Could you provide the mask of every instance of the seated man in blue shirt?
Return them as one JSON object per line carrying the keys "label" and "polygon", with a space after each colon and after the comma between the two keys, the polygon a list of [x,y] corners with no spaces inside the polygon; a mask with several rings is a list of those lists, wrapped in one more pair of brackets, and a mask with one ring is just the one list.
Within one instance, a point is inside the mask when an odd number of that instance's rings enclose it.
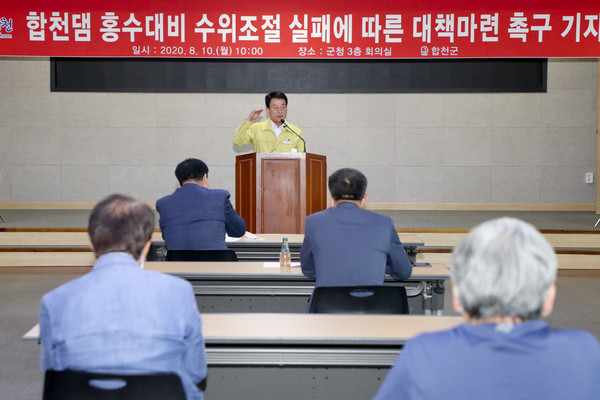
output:
{"label": "seated man in blue shirt", "polygon": [[155,226],[154,213],[146,204],[122,195],[112,195],[97,204],[90,215],[88,230],[96,260],[91,272],[52,291],[43,297],[39,318],[41,345],[41,370],[70,370],[109,373],[138,373],[175,372],[181,377],[188,400],[202,400],[203,394],[197,385],[205,379],[207,371],[204,341],[201,330],[201,319],[191,284],[180,278],[156,272],[143,270],[143,261],[150,247],[150,239]]}
{"label": "seated man in blue shirt", "polygon": [[208,189],[208,166],[202,161],[197,159],[189,158],[177,165],[175,172],[180,187],[172,194],[164,197],[156,201],[156,208],[160,216],[159,223],[167,250],[223,250],[228,249],[225,240],[226,234],[233,237],[240,237],[244,235],[246,230],[246,223],[236,212],[230,201],[229,191],[217,189]]}
{"label": "seated man in blue shirt", "polygon": [[466,322],[451,330],[420,335],[408,341],[374,400],[459,399],[513,399],[532,400],[587,399],[598,398],[600,391],[600,347],[596,339],[587,332],[567,329],[552,329],[538,318],[548,316],[552,311],[556,293],[557,258],[551,246],[533,226],[514,218],[501,218],[484,223],[473,229],[454,249],[451,269],[455,309],[463,314]]}
{"label": "seated man in blue shirt", "polygon": [[366,193],[367,179],[359,170],[344,168],[333,173],[328,181],[332,207],[306,217],[305,226],[305,234],[300,256],[302,272],[307,276],[316,278],[315,286],[382,286],[386,272],[398,280],[408,279],[412,272],[412,267],[398,236],[391,218],[362,208],[368,197]]}

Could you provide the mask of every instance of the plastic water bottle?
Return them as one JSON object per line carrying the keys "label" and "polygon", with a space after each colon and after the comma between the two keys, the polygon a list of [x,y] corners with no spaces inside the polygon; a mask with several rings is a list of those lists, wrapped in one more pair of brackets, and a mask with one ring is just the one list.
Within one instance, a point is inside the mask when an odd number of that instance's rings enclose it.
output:
{"label": "plastic water bottle", "polygon": [[280,255],[280,267],[283,268],[287,268],[291,267],[291,256],[289,248],[288,240],[287,238],[283,238],[283,240]]}

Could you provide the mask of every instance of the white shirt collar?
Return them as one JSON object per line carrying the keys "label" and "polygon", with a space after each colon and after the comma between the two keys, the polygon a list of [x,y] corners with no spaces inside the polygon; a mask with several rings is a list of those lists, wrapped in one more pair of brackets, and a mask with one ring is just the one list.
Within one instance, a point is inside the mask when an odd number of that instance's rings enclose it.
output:
{"label": "white shirt collar", "polygon": [[284,125],[282,124],[281,126],[277,127],[277,125],[271,119],[269,120],[277,137],[278,138],[283,130],[284,129]]}

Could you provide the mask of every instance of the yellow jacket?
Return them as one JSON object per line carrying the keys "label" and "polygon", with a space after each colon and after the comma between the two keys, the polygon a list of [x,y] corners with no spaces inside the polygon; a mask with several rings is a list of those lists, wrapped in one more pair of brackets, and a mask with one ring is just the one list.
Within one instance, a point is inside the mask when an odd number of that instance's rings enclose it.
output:
{"label": "yellow jacket", "polygon": [[[270,123],[270,118],[265,121],[256,123],[246,120],[236,129],[236,133],[233,137],[233,143],[239,146],[254,143],[254,152],[290,152],[294,147],[299,152],[304,152],[304,142],[289,129],[284,128],[278,139]],[[286,123],[294,132],[303,137],[302,132],[299,128],[286,122]]]}

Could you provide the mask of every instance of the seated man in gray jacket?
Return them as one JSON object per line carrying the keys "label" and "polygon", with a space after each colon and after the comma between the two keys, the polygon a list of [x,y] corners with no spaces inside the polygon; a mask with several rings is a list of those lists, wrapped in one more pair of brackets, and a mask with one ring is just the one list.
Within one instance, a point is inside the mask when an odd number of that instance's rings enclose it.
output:
{"label": "seated man in gray jacket", "polygon": [[385,273],[399,280],[407,279],[412,274],[412,267],[398,236],[391,218],[362,208],[368,197],[366,193],[367,179],[359,170],[344,168],[333,173],[328,179],[332,207],[306,217],[304,241],[301,248],[301,267],[304,275],[316,278],[315,286],[344,286],[383,285]]}

